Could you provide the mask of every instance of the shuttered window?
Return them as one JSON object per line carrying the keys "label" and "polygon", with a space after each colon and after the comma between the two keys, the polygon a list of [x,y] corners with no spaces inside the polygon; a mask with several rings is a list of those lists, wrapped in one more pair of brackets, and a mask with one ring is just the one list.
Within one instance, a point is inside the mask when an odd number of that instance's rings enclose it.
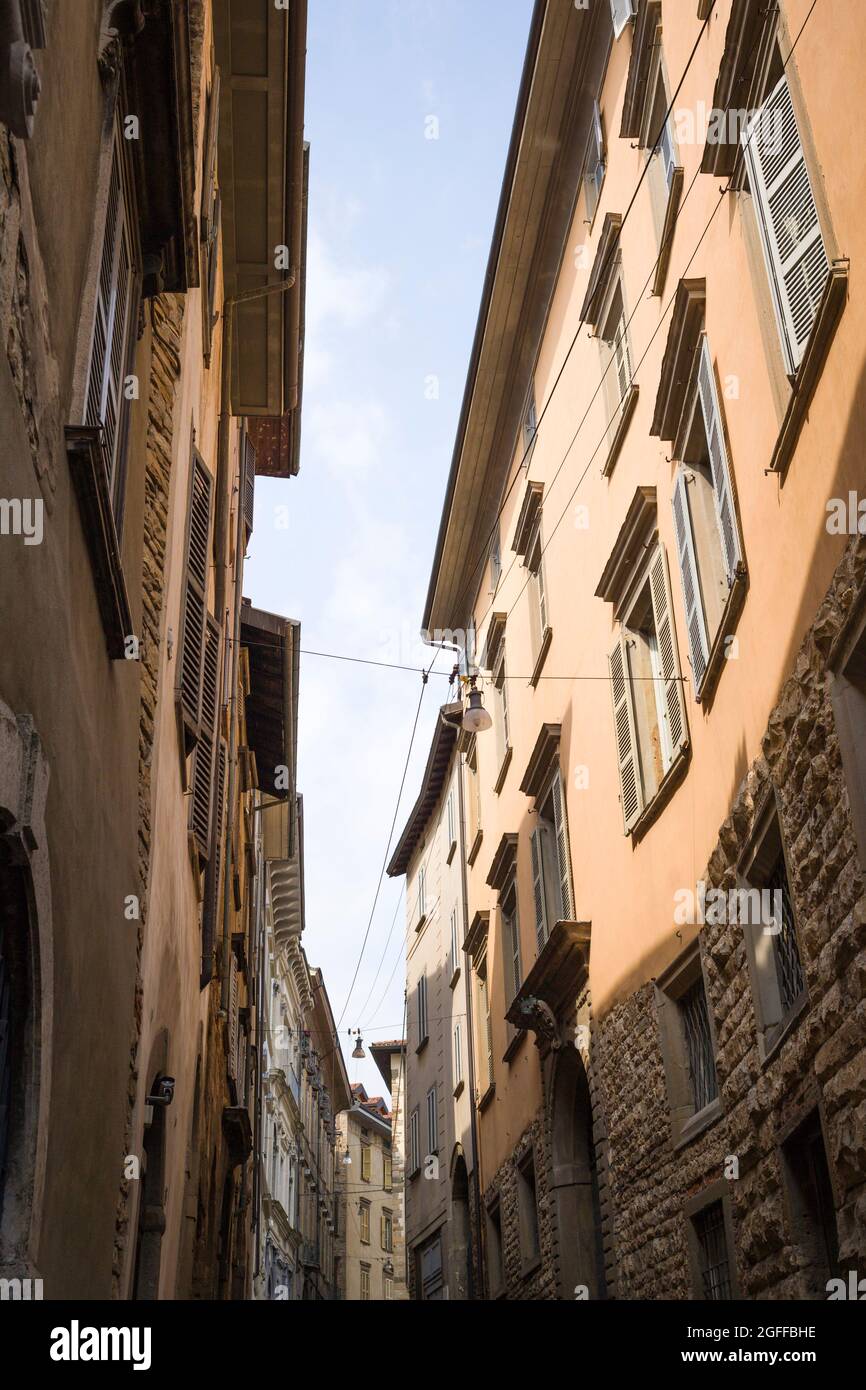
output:
{"label": "shuttered window", "polygon": [[683,591],[689,649],[696,695],[700,693],[707,667],[709,652],[709,643],[695,549],[695,540],[688,493],[688,473],[681,469],[676,476],[672,502],[677,553]]}
{"label": "shuttered window", "polygon": [[463,1067],[461,1025],[459,1020],[454,1024],[453,1033],[453,1056],[454,1078],[454,1088],[456,1089],[463,1082]]}
{"label": "shuttered window", "polygon": [[543,831],[542,827],[536,827],[531,834],[531,859],[536,930],[537,950],[541,951],[549,934],[547,911],[547,898],[545,882],[545,871],[542,841]]}
{"label": "shuttered window", "polygon": [[181,651],[179,665],[179,696],[188,751],[197,741],[201,727],[206,624],[208,567],[210,551],[210,523],[213,482],[210,474],[199,454],[193,451],[187,524],[186,567],[182,613]]}
{"label": "shuttered window", "polygon": [[207,863],[213,850],[212,825],[212,794],[215,747],[217,739],[217,709],[218,691],[217,687],[220,649],[220,630],[213,618],[207,615],[202,687],[202,704],[200,733],[194,756],[191,804],[190,809],[191,827],[200,859]]}
{"label": "shuttered window", "polygon": [[571,920],[573,913],[567,822],[561,774],[557,768],[551,787],[551,796],[553,807],[554,828],[559,884],[559,904],[562,920]]}
{"label": "shuttered window", "polygon": [[256,450],[248,434],[244,433],[243,440],[243,494],[244,522],[248,541],[252,533],[253,528],[255,481],[256,459]]}
{"label": "shuttered window", "polygon": [[229,1020],[229,1052],[228,1063],[230,1076],[237,1082],[238,1076],[237,1058],[238,1054],[239,1019],[239,987],[237,959],[233,951],[230,958]]}
{"label": "shuttered window", "polygon": [[736,519],[730,466],[725,439],[721,411],[712,360],[705,332],[701,339],[698,369],[698,391],[704,422],[723,558],[729,586],[733,584],[742,556]]}
{"label": "shuttered window", "polygon": [[665,758],[665,773],[684,742],[686,725],[682,686],[673,623],[673,613],[666,556],[662,547],[658,546],[650,563],[650,582],[658,655],[657,681],[660,686],[660,724],[664,725],[667,750]]}
{"label": "shuttered window", "polygon": [[452,977],[459,968],[460,960],[458,933],[458,925],[457,908],[451,910],[450,923],[450,969]]}
{"label": "shuttered window", "polygon": [[418,979],[417,990],[418,1034],[419,1045],[425,1041],[428,1037],[427,989],[427,979],[425,974]]}
{"label": "shuttered window", "polygon": [[606,166],[600,108],[597,100],[593,105],[593,118],[587,155],[584,179],[585,194],[588,220],[592,220],[598,207]]}
{"label": "shuttered window", "polygon": [[220,70],[215,67],[208,99],[206,135],[202,176],[202,195],[200,215],[200,228],[202,256],[201,292],[202,310],[203,352],[205,365],[210,366],[212,345],[219,237],[221,216],[221,200],[217,185],[217,161],[220,95]]}
{"label": "shuttered window", "polygon": [[520,947],[519,922],[515,881],[512,879],[503,895],[502,901],[503,955],[505,971],[506,999],[506,1006],[510,1006],[522,983],[522,967]]}
{"label": "shuttered window", "polygon": [[633,0],[610,0],[614,31],[614,37],[619,38],[629,21],[635,13]]}
{"label": "shuttered window", "polygon": [[420,1166],[419,1112],[417,1106],[412,1112],[410,1116],[409,1152],[410,1156],[410,1173],[416,1173]]}
{"label": "shuttered window", "polygon": [[114,132],[107,204],[96,296],[96,306],[86,394],[86,424],[102,428],[103,450],[109,492],[119,532],[122,511],[128,403],[124,391],[124,381],[129,369],[138,311],[140,279],[138,275],[131,187],[124,142],[120,129],[116,124]]}
{"label": "shuttered window", "polygon": [[362,1180],[367,1182],[371,1181],[372,1161],[371,1143],[362,1140],[361,1149],[361,1170],[360,1175]]}
{"label": "shuttered window", "polygon": [[802,359],[830,269],[813,190],[803,150],[787,77],[783,75],[746,129],[743,138],[746,161],[788,372],[795,373]]}
{"label": "shuttered window", "polygon": [[435,1085],[429,1089],[426,1100],[427,1108],[427,1125],[428,1155],[436,1154],[438,1150],[438,1122],[437,1091]]}

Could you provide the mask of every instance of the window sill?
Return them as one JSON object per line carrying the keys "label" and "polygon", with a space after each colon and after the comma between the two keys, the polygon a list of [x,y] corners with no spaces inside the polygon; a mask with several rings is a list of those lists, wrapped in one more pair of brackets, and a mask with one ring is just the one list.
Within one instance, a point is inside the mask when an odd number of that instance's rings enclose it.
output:
{"label": "window sill", "polygon": [[416,1055],[420,1055],[422,1051],[426,1048],[429,1042],[429,1034],[420,1041],[415,1050],[416,1051]]}
{"label": "window sill", "polygon": [[779,1030],[772,1044],[767,1047],[761,1059],[761,1066],[764,1070],[774,1061],[784,1043],[798,1027],[809,1006],[809,999],[808,992],[804,990],[802,995],[789,1014],[779,1026]]}
{"label": "window sill", "polygon": [[450,865],[454,857],[456,851],[457,845],[456,839],[451,841],[446,857],[446,864]]}
{"label": "window sill", "polygon": [[849,274],[848,261],[838,260],[832,263],[824,291],[805,351],[793,383],[793,389],[767,472],[779,474],[783,482],[806,417],[813,395],[847,298]]}
{"label": "window sill", "polygon": [[670,188],[660,242],[660,247],[652,287],[652,296],[660,296],[664,289],[672,247],[673,237],[682,194],[684,178],[684,169],[678,166],[673,170]]}
{"label": "window sill", "polygon": [[467,862],[469,866],[473,865],[480,849],[483,838],[483,832],[481,828],[477,832],[467,855]]}
{"label": "window sill", "polygon": [[526,1030],[518,1027],[515,1031],[507,1046],[502,1059],[504,1063],[509,1063],[519,1050],[526,1036]]}
{"label": "window sill", "polygon": [[426,913],[422,913],[419,918],[418,922],[416,924],[415,929],[416,933],[420,932],[425,924],[427,919]]}
{"label": "window sill", "polygon": [[495,1081],[490,1083],[486,1090],[477,1100],[477,1109],[479,1113],[485,1110],[494,1096],[496,1087]]}
{"label": "window sill", "polygon": [[465,1082],[461,1079],[456,1086],[453,1091],[453,1095],[455,1099],[459,1098],[459,1097],[463,1092],[465,1088]]}
{"label": "window sill", "polygon": [[102,454],[102,431],[98,427],[66,426],[65,437],[68,464],[77,498],[83,532],[88,550],[95,583],[97,600],[110,659],[120,660],[125,658],[125,639],[132,634],[132,621],[114,517],[109,496]]}
{"label": "window sill", "polygon": [[461,970],[459,966],[454,969],[454,971],[449,982],[449,988],[453,990],[460,978]]}
{"label": "window sill", "polygon": [[674,1151],[677,1152],[684,1148],[718,1120],[723,1114],[721,1099],[717,1097],[693,1115],[684,1123],[674,1144]]}
{"label": "window sill", "polygon": [[748,576],[745,566],[741,563],[729,593],[713,643],[709,653],[706,669],[701,687],[695,693],[696,702],[707,707],[711,704],[725,661],[725,643],[733,634],[743,606],[748,585]]}
{"label": "window sill", "polygon": [[536,688],[551,645],[553,636],[553,629],[548,624],[542,637],[540,647],[531,678],[529,683],[531,687]]}
{"label": "window sill", "polygon": [[521,1262],[521,1279],[525,1280],[535,1274],[542,1264],[540,1251]]}
{"label": "window sill", "polygon": [[503,787],[512,758],[513,754],[513,748],[509,745],[505,753],[499,772],[495,781],[493,790],[495,794],[499,795]]}
{"label": "window sill", "polygon": [[609,477],[612,473],[622,447],[639,395],[639,387],[637,383],[632,383],[620,407],[620,417],[602,471],[602,477]]}
{"label": "window sill", "polygon": [[688,766],[690,745],[687,740],[682,746],[664,777],[652,800],[646,805],[638,818],[627,833],[635,844],[639,842],[666,806],[685,775]]}

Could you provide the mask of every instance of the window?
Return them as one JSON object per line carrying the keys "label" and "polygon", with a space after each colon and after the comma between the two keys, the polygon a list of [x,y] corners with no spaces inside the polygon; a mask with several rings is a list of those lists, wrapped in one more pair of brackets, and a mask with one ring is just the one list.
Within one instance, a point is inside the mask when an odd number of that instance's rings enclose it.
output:
{"label": "window", "polygon": [[497,769],[499,774],[496,785],[497,791],[501,788],[510,751],[510,741],[507,682],[505,660],[504,638],[499,647],[493,672],[493,718]]}
{"label": "window", "polygon": [[535,444],[538,427],[534,392],[531,388],[524,412],[522,441],[523,447],[523,468],[528,470]]}
{"label": "window", "polygon": [[807,997],[785,855],[775,798],[772,791],[760,816],[755,833],[740,862],[739,923],[743,930],[749,965],[758,1032],[759,1053],[763,1059],[773,1048],[805,1004]]}
{"label": "window", "polygon": [[410,1165],[410,1176],[415,1175],[420,1168],[420,1129],[419,1110],[417,1105],[410,1115],[409,1149]]}
{"label": "window", "polygon": [[709,1205],[694,1217],[695,1233],[699,1250],[701,1279],[703,1296],[707,1301],[724,1301],[732,1298],[722,1202],[718,1201]]}
{"label": "window", "polygon": [[383,1299],[386,1301],[393,1301],[393,1294],[394,1284],[393,1277],[383,1273]]}
{"label": "window", "polygon": [[435,1084],[428,1092],[426,1097],[427,1115],[427,1150],[428,1156],[436,1154],[438,1150],[438,1123],[437,1090]]}
{"label": "window", "polygon": [[387,1153],[383,1153],[383,1187],[385,1191],[391,1191],[393,1183],[392,1176],[392,1156]]}
{"label": "window", "polygon": [[371,1268],[369,1264],[362,1263],[360,1267],[360,1301],[369,1301],[371,1296]]}
{"label": "window", "polygon": [[522,1263],[525,1269],[534,1265],[539,1256],[540,1250],[534,1152],[530,1151],[517,1167],[518,1191],[518,1207],[520,1231],[520,1246]]}
{"label": "window", "polygon": [[482,1026],[479,1029],[479,1048],[481,1055],[479,1073],[482,1089],[481,1100],[494,1082],[492,1027],[487,972],[486,954],[479,963],[476,970],[478,1002],[478,1017]]}
{"label": "window", "polygon": [[[211,522],[212,477],[198,451],[192,451],[186,530],[185,570],[181,620],[180,658],[177,664],[177,697],[181,707],[186,752],[190,752],[201,732],[203,720],[206,724],[208,715],[215,715],[215,710],[203,710]],[[209,698],[215,700],[216,673],[208,669],[209,678],[214,682],[214,689],[207,692]]]}
{"label": "window", "polygon": [[362,1180],[368,1182],[371,1180],[372,1161],[372,1148],[369,1137],[366,1132],[362,1132],[360,1150],[361,1156],[360,1175]]}
{"label": "window", "polygon": [[660,70],[657,76],[653,102],[650,112],[648,129],[649,139],[657,138],[650,157],[658,160],[665,191],[669,195],[672,186],[674,170],[676,166],[674,137],[671,117],[666,115],[669,104],[665,82],[663,74]]}
{"label": "window", "polygon": [[519,924],[517,901],[516,878],[512,876],[500,898],[500,908],[502,919],[502,941],[505,978],[506,1008],[510,1006],[519,990],[523,980],[520,947]]}
{"label": "window", "polygon": [[460,955],[458,925],[458,916],[456,907],[452,909],[450,916],[450,967],[452,979],[456,976],[460,966]]}
{"label": "window", "polygon": [[490,592],[491,596],[496,592],[501,576],[502,569],[501,556],[501,541],[499,525],[497,524],[491,545],[490,558]]}
{"label": "window", "polygon": [[666,558],[662,546],[657,545],[648,564],[645,577],[621,624],[620,636],[609,661],[625,833],[630,833],[645,807],[653,801],[684,743],[686,727],[685,714]]}
{"label": "window", "polygon": [[720,1115],[715,1057],[716,1049],[714,1028],[707,1000],[699,941],[695,941],[656,979],[656,1001],[674,1144],[686,1143]]}
{"label": "window", "polygon": [[[632,357],[621,273],[618,269],[611,277],[605,299],[598,315],[598,333],[608,425],[608,450],[612,448],[620,425],[629,406],[632,386]],[[608,474],[611,470],[612,463],[608,460],[605,469]]]}
{"label": "window", "polygon": [[422,1300],[437,1301],[445,1298],[441,1239],[437,1234],[417,1253],[417,1264]]}
{"label": "window", "polygon": [[[534,537],[529,547],[528,556],[529,581],[530,595],[529,600],[532,650],[534,669],[531,684],[536,684],[552,635],[549,622],[548,606],[545,582],[543,551],[541,532],[541,516],[539,512]],[[507,711],[506,713],[506,741],[507,739]]]}
{"label": "window", "polygon": [[370,1220],[371,1206],[370,1202],[362,1199],[359,1204],[359,1217],[360,1239],[362,1243],[370,1244]]}
{"label": "window", "polygon": [[[538,952],[542,950],[554,925],[560,920],[572,920],[573,904],[567,822],[561,773],[557,766],[550,783],[537,800],[538,824],[531,834],[531,858],[536,927],[536,940]],[[516,902],[514,913],[516,924]]]}
{"label": "window", "polygon": [[782,1152],[793,1238],[801,1254],[800,1270],[805,1297],[826,1298],[827,1281],[840,1275],[838,1234],[833,1191],[819,1114],[817,1110],[812,1112],[783,1145]]}
{"label": "window", "polygon": [[449,793],[446,804],[446,824],[447,846],[447,854],[449,862],[456,844],[456,823],[454,801],[454,792],[453,788]]}
{"label": "window", "polygon": [[471,865],[474,861],[479,849],[482,835],[481,818],[480,780],[478,775],[477,754],[477,747],[474,740],[466,753],[467,787],[467,861]]}
{"label": "window", "polygon": [[610,0],[614,32],[614,37],[618,39],[634,15],[634,0]]}
{"label": "window", "polygon": [[709,662],[710,653],[723,618],[728,599],[743,563],[731,476],[714,369],[706,335],[702,333],[690,402],[686,406],[682,461],[676,475],[672,505],[688,637],[696,697],[700,697]]}
{"label": "window", "polygon": [[98,281],[96,287],[96,305],[86,391],[86,424],[101,427],[103,452],[108,490],[119,535],[122,523],[129,404],[124,389],[125,378],[130,371],[136,335],[140,281],[133,206],[132,175],[128,165],[127,144],[122,135],[118,116],[114,126],[109,184]]}
{"label": "window", "polygon": [[486,1244],[488,1283],[488,1296],[493,1299],[501,1292],[504,1280],[502,1250],[501,1212],[499,1200],[486,1209]]}
{"label": "window", "polygon": [[463,1083],[462,1033],[460,1020],[454,1022],[453,1033],[453,1052],[454,1086],[455,1093],[462,1089]]}
{"label": "window", "polygon": [[419,869],[417,883],[418,923],[418,928],[422,925],[426,918],[427,909],[426,896],[426,866],[422,865]]}
{"label": "window", "polygon": [[783,72],[744,132],[743,141],[748,181],[754,204],[786,366],[792,376],[801,363],[825,287],[830,268],[809,173],[804,154],[787,77]]}
{"label": "window", "polygon": [[221,216],[221,201],[217,181],[218,130],[220,102],[220,69],[215,67],[207,103],[207,121],[204,154],[200,216],[203,353],[205,365],[210,366],[213,328],[215,320],[215,303],[219,237]]}
{"label": "window", "polygon": [[421,974],[417,984],[417,1008],[418,1030],[418,1051],[428,1040],[427,978],[425,974]]}
{"label": "window", "polygon": [[393,1252],[393,1217],[392,1212],[388,1209],[384,1209],[381,1218],[381,1228],[380,1233],[382,1249],[388,1253]]}
{"label": "window", "polygon": [[587,152],[584,176],[584,186],[587,216],[587,221],[592,223],[599,203],[606,170],[606,162],[600,109],[597,100],[593,105],[593,120]]}

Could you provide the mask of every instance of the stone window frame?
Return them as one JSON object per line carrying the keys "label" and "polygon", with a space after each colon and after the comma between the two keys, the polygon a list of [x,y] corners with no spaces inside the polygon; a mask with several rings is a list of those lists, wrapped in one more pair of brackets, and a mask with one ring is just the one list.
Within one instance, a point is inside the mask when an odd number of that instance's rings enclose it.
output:
{"label": "stone window frame", "polygon": [[741,889],[762,888],[762,884],[756,881],[755,875],[762,876],[770,853],[770,843],[775,832],[779,839],[784,860],[796,942],[804,977],[804,989],[799,999],[789,1011],[774,1022],[765,1021],[774,1008],[780,1008],[774,946],[767,933],[762,932],[762,940],[769,940],[769,951],[757,952],[754,932],[747,924],[742,928],[748,966],[756,1028],[758,1052],[762,1067],[767,1066],[776,1055],[787,1037],[794,1031],[811,1004],[801,944],[800,917],[795,898],[789,850],[783,830],[780,800],[776,786],[771,782],[755,814],[752,830],[736,866],[736,888]]}
{"label": "stone window frame", "polygon": [[409,1118],[409,1143],[408,1152],[409,1170],[407,1176],[411,1180],[417,1177],[421,1170],[420,1153],[420,1106],[416,1105],[411,1112]]}
{"label": "stone window frame", "polygon": [[0,1217],[0,1265],[9,1277],[40,1278],[39,1261],[47,1155],[52,1070],[54,963],[50,861],[45,816],[50,769],[31,715],[18,715],[0,698],[0,834],[14,861],[23,869],[30,906],[28,951],[31,989],[23,1078],[23,1122],[18,1133],[11,1133],[6,1158],[6,1178]]}
{"label": "stone window frame", "polygon": [[[672,1144],[675,1150],[683,1148],[717,1121],[723,1113],[718,1076],[718,1043],[707,983],[704,955],[698,935],[654,981],[656,1010],[670,1116]],[[717,1095],[699,1111],[695,1109],[691,1084],[688,1074],[688,1056],[681,1022],[680,1001],[699,978],[703,981],[717,1083]]]}
{"label": "stone window frame", "polygon": [[515,1162],[515,1178],[517,1190],[517,1211],[521,1265],[521,1277],[526,1279],[538,1269],[542,1261],[540,1221],[537,1184],[538,1166],[534,1144],[530,1144],[523,1155]]}
{"label": "stone window frame", "polygon": [[[817,1126],[823,1146],[824,1156],[833,1204],[833,1217],[835,1225],[836,1267],[827,1267],[828,1278],[839,1277],[842,1270],[839,1264],[840,1235],[838,1218],[841,1207],[839,1185],[834,1174],[823,1105],[819,1091],[815,1088],[810,1091],[808,1100],[779,1132],[777,1138],[779,1164],[782,1177],[783,1204],[787,1231],[791,1242],[804,1255],[810,1238],[809,1217],[803,1212],[801,1196],[798,1190],[799,1179],[796,1174],[791,1152],[794,1145],[802,1141],[805,1132],[812,1123]],[[804,1264],[799,1267],[801,1275],[808,1266]]]}
{"label": "stone window frame", "polygon": [[857,732],[866,726],[866,586],[860,592],[842,630],[837,637],[828,659],[828,683],[845,782],[848,793],[850,815],[861,868],[866,873],[866,740]]}
{"label": "stone window frame", "polygon": [[[492,1300],[503,1298],[506,1292],[506,1284],[502,1237],[502,1209],[500,1193],[496,1193],[485,1205],[485,1252],[487,1257],[485,1263],[487,1273],[488,1297]],[[496,1258],[495,1263],[491,1258],[491,1228],[493,1228],[497,1244],[495,1248]],[[494,1272],[497,1276],[494,1281]]]}
{"label": "stone window frame", "polygon": [[731,1291],[731,1302],[741,1297],[736,1255],[737,1250],[729,1181],[723,1178],[710,1184],[685,1202],[683,1212],[690,1277],[693,1298],[705,1301],[700,1244],[695,1225],[695,1218],[719,1201],[722,1206]]}

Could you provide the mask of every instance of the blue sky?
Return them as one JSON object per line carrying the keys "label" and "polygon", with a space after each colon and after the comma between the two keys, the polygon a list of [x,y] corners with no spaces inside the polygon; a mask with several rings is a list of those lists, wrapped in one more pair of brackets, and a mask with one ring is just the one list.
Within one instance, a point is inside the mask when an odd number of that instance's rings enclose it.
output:
{"label": "blue sky", "polygon": [[[530,22],[530,0],[310,0],[305,136],[311,143],[306,356],[300,477],[289,481],[259,479],[244,591],[256,605],[302,621],[302,648],[414,664],[433,656],[417,640]],[[343,1009],[381,868],[419,693],[420,675],[304,656],[300,674],[299,785],[305,804],[306,950],[311,964],[322,967],[335,1015]],[[366,1041],[399,1036],[403,1014],[404,882],[385,879],[354,994],[340,1030],[346,1056],[347,1028],[362,1025]],[[400,831],[415,798],[445,681],[430,678],[395,833]],[[349,1063],[350,1078],[381,1092],[382,1080],[371,1060]],[[381,971],[369,996],[396,910],[397,918]]]}

